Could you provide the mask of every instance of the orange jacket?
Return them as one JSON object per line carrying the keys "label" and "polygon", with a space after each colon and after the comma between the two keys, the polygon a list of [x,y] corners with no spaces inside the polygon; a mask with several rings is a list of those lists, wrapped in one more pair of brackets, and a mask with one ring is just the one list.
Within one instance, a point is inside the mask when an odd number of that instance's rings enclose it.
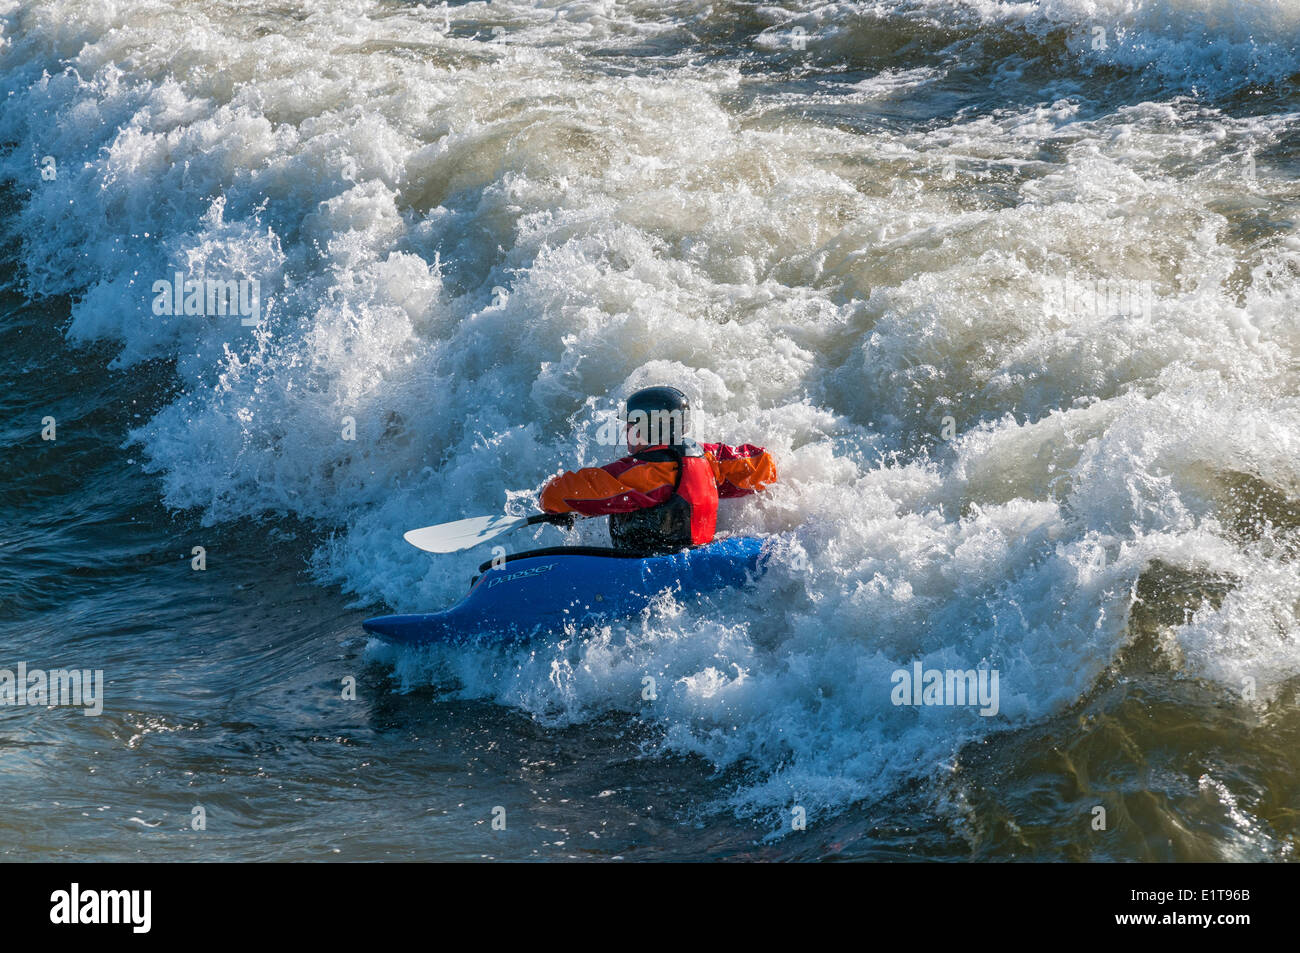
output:
{"label": "orange jacket", "polygon": [[[646,462],[627,456],[605,466],[588,468],[563,473],[551,479],[542,490],[541,509],[551,513],[576,512],[589,517],[629,512],[663,503],[672,496],[677,464],[673,462]],[[762,448],[747,444],[735,448],[722,444],[700,444],[713,473],[720,498],[746,496],[777,481],[776,468],[770,454]]]}

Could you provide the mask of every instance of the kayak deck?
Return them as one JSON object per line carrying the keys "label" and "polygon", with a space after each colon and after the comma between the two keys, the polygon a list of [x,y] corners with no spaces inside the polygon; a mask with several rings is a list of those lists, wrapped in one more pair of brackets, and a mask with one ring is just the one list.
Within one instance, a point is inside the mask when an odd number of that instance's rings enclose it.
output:
{"label": "kayak deck", "polygon": [[643,557],[616,551],[587,548],[555,548],[517,554],[496,567],[486,563],[465,598],[452,607],[437,613],[381,616],[363,621],[363,629],[391,643],[413,645],[455,640],[490,634],[502,641],[523,638],[542,630],[558,629],[567,624],[586,625],[634,614],[645,608],[655,596],[670,588],[687,595],[744,585],[761,572],[767,558],[762,538],[733,537],[674,553]]}

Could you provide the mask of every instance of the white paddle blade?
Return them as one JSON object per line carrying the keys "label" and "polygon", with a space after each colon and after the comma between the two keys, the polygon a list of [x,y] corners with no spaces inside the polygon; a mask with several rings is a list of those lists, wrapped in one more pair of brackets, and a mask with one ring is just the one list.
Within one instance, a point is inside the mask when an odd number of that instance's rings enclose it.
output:
{"label": "white paddle blade", "polygon": [[471,548],[527,523],[529,518],[500,515],[477,517],[411,530],[405,533],[403,538],[410,544],[430,553],[452,553]]}

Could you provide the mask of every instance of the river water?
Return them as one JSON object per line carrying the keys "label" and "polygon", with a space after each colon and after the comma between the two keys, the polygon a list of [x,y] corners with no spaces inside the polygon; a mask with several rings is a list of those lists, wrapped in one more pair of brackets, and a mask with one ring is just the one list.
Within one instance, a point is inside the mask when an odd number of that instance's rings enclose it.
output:
{"label": "river water", "polygon": [[[102,714],[66,707],[0,705],[0,857],[7,859],[592,859],[1291,860],[1300,826],[1300,187],[1300,3],[1231,0],[851,3],[495,0],[489,3],[0,0],[0,474],[0,667],[103,671]],[[613,457],[597,427],[622,397],[650,383],[676,383],[695,398],[697,437],[768,447],[782,479],[762,495],[722,503],[721,530],[774,537],[771,568],[752,590],[662,601],[641,618],[507,648],[490,642],[401,652],[368,641],[358,623],[373,613],[435,610],[458,599],[485,552],[433,557],[403,543],[404,529],[487,512],[527,512],[550,473]],[[998,672],[998,707],[895,705],[894,672],[924,669]],[[177,276],[258,282],[255,317],[177,313],[158,286]],[[605,540],[595,524],[515,538],[511,547]]]}

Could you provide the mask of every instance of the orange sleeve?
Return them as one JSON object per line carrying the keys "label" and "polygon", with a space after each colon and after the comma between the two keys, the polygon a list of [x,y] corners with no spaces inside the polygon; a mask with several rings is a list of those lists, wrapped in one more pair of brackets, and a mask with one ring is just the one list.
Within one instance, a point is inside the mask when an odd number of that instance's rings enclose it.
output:
{"label": "orange sleeve", "polygon": [[671,462],[653,463],[637,461],[629,464],[626,459],[606,467],[581,469],[562,473],[551,479],[542,490],[540,502],[543,510],[550,513],[576,512],[588,516],[595,516],[634,511],[663,502],[672,495],[676,464]]}
{"label": "orange sleeve", "polygon": [[765,449],[748,444],[732,447],[722,444],[705,444],[704,449],[714,463],[720,498],[744,496],[756,492],[777,481],[777,474],[774,459]]}

